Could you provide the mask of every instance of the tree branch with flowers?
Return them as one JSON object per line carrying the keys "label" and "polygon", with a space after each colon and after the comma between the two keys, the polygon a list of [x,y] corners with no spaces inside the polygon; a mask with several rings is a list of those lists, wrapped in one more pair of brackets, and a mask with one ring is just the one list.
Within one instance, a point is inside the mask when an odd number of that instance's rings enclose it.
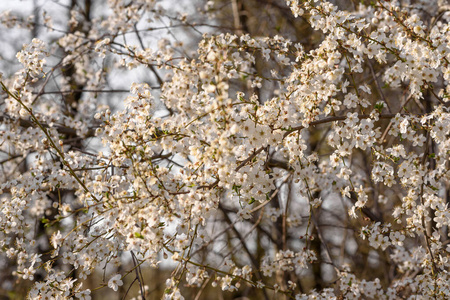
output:
{"label": "tree branch with flowers", "polygon": [[[0,23],[13,32],[32,32],[29,40],[10,62],[2,61],[0,135],[0,244],[2,263],[0,293],[35,299],[88,299],[115,295],[120,298],[161,299],[201,299],[246,297],[250,299],[449,299],[449,255],[450,123],[449,102],[450,16],[437,1],[375,1],[368,3],[313,1],[207,1],[196,11],[182,5],[168,9],[165,1],[73,1],[67,6],[56,5],[26,20],[15,11],[1,12]],[[19,285],[30,287],[22,294]]]}

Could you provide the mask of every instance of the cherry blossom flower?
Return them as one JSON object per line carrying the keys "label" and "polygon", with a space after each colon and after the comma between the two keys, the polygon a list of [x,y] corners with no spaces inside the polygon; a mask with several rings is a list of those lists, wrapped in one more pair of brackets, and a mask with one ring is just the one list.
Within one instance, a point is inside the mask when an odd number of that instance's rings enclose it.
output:
{"label": "cherry blossom flower", "polygon": [[110,280],[108,282],[108,287],[116,291],[118,290],[118,287],[123,285],[123,281],[121,280],[122,276],[119,274],[117,274],[110,278]]}

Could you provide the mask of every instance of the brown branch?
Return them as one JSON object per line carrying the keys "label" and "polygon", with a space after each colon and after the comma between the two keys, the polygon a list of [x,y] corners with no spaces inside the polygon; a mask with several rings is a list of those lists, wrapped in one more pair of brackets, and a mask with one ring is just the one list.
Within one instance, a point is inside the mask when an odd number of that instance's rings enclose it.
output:
{"label": "brown branch", "polygon": [[[230,225],[233,231],[241,242],[242,246],[250,259],[255,268],[255,274],[258,280],[262,280],[263,278],[261,273],[260,272],[259,268],[259,264],[251,253],[246,244],[245,241],[233,224],[233,223],[229,217],[221,204],[219,202],[219,209],[221,209],[225,218],[226,222]],[[269,298],[266,290],[264,288],[262,289],[264,296],[265,300],[269,300]]]}
{"label": "brown branch", "polygon": [[[0,115],[0,122],[3,122],[7,120],[13,123],[18,121],[19,126],[24,128],[35,127],[36,127],[34,123],[32,121],[20,118],[19,119],[15,119],[8,116],[2,115]],[[77,130],[72,128],[57,125],[53,127],[57,129],[58,133],[72,136],[76,136],[77,134]],[[95,132],[94,128],[90,128],[84,137],[85,138],[93,137],[95,136]],[[41,123],[42,126],[46,128],[50,128],[49,124]]]}

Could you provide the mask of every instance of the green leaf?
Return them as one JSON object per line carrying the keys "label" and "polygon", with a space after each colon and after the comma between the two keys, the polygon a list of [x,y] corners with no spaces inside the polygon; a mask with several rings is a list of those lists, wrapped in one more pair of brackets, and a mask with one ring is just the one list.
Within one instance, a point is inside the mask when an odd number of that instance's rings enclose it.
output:
{"label": "green leaf", "polygon": [[384,106],[384,103],[380,102],[380,103],[375,104],[375,109],[379,111],[381,113],[382,110]]}
{"label": "green leaf", "polygon": [[438,191],[439,189],[431,185],[428,186],[434,191]]}

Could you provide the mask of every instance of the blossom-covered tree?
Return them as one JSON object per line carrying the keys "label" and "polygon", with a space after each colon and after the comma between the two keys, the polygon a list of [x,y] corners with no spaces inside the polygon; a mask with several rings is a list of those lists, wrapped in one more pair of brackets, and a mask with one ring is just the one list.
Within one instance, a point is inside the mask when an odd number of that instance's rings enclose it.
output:
{"label": "blossom-covered tree", "polygon": [[[11,29],[1,38],[13,48],[19,41],[24,44],[13,60],[2,60],[0,148],[0,234],[2,291],[17,291],[19,286],[29,286],[28,299],[92,299],[109,290],[122,298],[159,299],[209,299],[220,292],[224,298],[241,297],[257,299],[450,299],[449,193],[450,117],[448,100],[450,93],[450,7],[441,1],[363,1],[359,2],[232,0],[174,2],[149,0],[70,1],[56,1],[47,8],[37,5],[30,18],[13,9],[0,14],[1,25]],[[142,271],[148,268],[159,268],[157,280],[166,284],[161,294],[150,289]],[[93,288],[89,283],[95,278],[99,284]]]}

